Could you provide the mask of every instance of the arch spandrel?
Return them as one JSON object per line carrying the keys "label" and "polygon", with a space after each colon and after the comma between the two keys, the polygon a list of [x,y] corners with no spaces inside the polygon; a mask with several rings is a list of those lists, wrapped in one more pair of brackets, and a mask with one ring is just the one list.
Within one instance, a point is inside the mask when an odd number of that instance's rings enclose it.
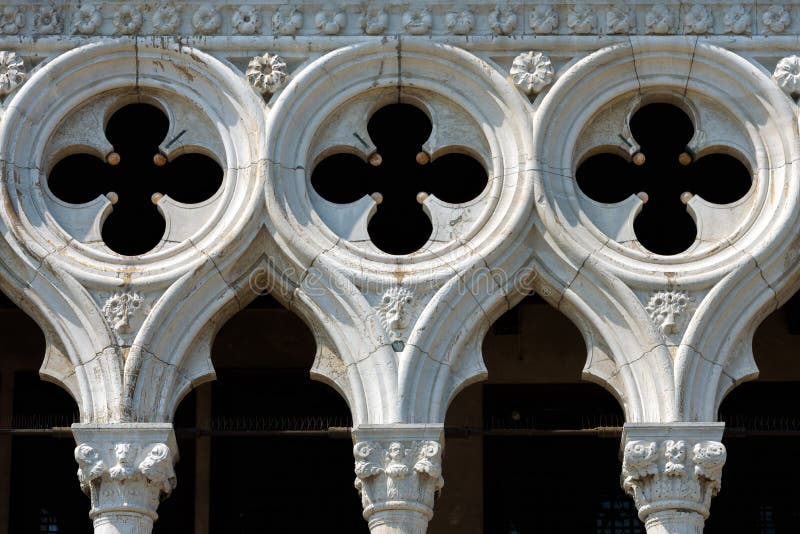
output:
{"label": "arch spandrel", "polygon": [[[127,39],[90,43],[67,52],[38,67],[24,85],[8,99],[0,133],[0,159],[4,161],[2,222],[6,239],[3,260],[9,271],[10,294],[50,332],[42,374],[68,387],[81,406],[81,419],[94,422],[141,421],[169,421],[179,400],[192,385],[213,378],[206,330],[217,331],[219,319],[231,315],[256,295],[247,281],[269,247],[260,235],[264,165],[258,138],[263,138],[266,105],[241,76],[222,62],[200,51],[178,45],[159,46]],[[74,152],[67,145],[72,131],[80,151],[108,148],[102,131],[110,114],[132,100],[160,106],[173,123],[160,150],[167,161],[194,150],[213,156],[224,170],[223,182],[209,209],[194,212],[162,195],[152,199],[167,222],[167,230],[156,247],[142,255],[124,256],[111,250],[91,232],[71,233],[74,207],[61,201],[57,214],[46,181],[54,160]],[[98,203],[77,205],[107,211],[113,203],[110,193]],[[142,380],[157,390],[142,394]],[[87,107],[95,107],[83,118],[76,114]],[[85,121],[100,130],[92,134]],[[198,115],[192,132],[192,113]]]}
{"label": "arch spandrel", "polygon": [[[796,131],[794,105],[762,69],[735,53],[695,39],[631,39],[630,43],[605,48],[569,64],[539,104],[534,120],[535,152],[539,166],[535,174],[544,201],[537,204],[541,231],[551,234],[553,246],[579,268],[560,301],[554,302],[580,326],[591,346],[584,375],[609,387],[625,403],[628,421],[714,421],[719,400],[731,386],[758,374],[751,353],[752,331],[795,283],[796,269],[789,259],[798,228],[797,211]],[[636,243],[621,242],[603,231],[605,215],[583,209],[573,176],[585,145],[584,131],[605,147],[617,146],[631,158],[639,147],[625,141],[626,133],[619,119],[603,118],[612,103],[628,101],[682,102],[700,111],[694,118],[696,133],[689,146],[701,153],[706,145],[737,147],[751,167],[753,182],[746,209],[731,210],[737,220],[717,219],[718,213],[706,212],[692,199],[686,208],[698,222],[698,239],[687,251],[671,255],[654,255]],[[599,120],[611,120],[606,129],[589,126]]]}
{"label": "arch spandrel", "polygon": [[[293,302],[313,324],[324,326],[317,343],[334,346],[319,353],[314,372],[337,384],[349,399],[363,398],[364,408],[354,409],[354,423],[442,422],[449,399],[464,386],[486,376],[479,348],[483,334],[497,317],[531,290],[525,284],[536,275],[527,265],[531,250],[525,241],[533,201],[530,174],[530,104],[500,72],[476,56],[452,46],[394,38],[343,47],[309,64],[296,74],[273,103],[267,130],[269,168],[266,194],[269,227],[286,255],[281,270],[292,273],[291,284],[296,287]],[[484,202],[450,205],[453,220],[475,206],[468,223],[443,239],[436,231],[424,246],[411,254],[390,255],[371,245],[363,232],[343,233],[328,205],[316,201],[309,178],[316,163],[332,152],[330,147],[368,160],[376,145],[364,133],[369,115],[388,102],[408,103],[425,109],[432,122],[432,137],[425,143],[435,159],[454,132],[469,131],[472,136],[463,136],[464,150],[485,164],[488,176]],[[436,213],[433,196],[420,196],[429,217]],[[335,365],[320,359],[341,358]],[[344,114],[349,107],[362,111]],[[363,209],[356,204],[342,209]],[[396,319],[399,305],[403,319]]]}

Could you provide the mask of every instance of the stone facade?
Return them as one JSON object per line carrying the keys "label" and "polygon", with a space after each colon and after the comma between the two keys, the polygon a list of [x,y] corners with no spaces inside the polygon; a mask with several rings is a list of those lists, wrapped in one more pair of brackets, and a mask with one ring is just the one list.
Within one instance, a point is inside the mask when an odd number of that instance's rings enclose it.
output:
{"label": "stone facade", "polygon": [[[248,5],[186,2],[52,4],[13,1],[0,9],[0,288],[41,326],[48,346],[40,374],[67,389],[79,403],[81,423],[74,427],[80,484],[91,496],[96,532],[149,532],[159,500],[174,487],[172,416],[187,391],[215,377],[209,351],[218,328],[259,293],[269,292],[311,326],[319,350],[310,374],[340,391],[352,411],[356,482],[372,532],[424,532],[442,483],[443,425],[448,405],[463,388],[487,377],[480,344],[493,322],[533,290],[575,323],[588,344],[584,378],[602,385],[620,399],[626,418],[622,480],[649,532],[700,532],[720,483],[726,455],[717,414],[721,401],[737,384],[757,376],[751,341],[757,325],[799,288],[800,187],[795,96],[800,93],[799,8],[795,4],[713,3],[544,4],[452,2],[293,3]],[[387,164],[385,148],[369,133],[368,118],[395,101],[421,108],[432,124],[415,161],[424,167],[449,154],[467,154],[486,170],[486,186],[469,202],[448,202],[425,190],[415,197],[432,228],[425,244],[409,254],[389,254],[374,242],[368,225],[386,199],[378,191],[341,204],[326,199],[310,182],[314,166],[333,153],[351,154],[376,168]],[[162,111],[169,122],[152,161],[164,169],[185,155],[202,155],[224,170],[218,191],[200,202],[183,202],[157,190],[151,197],[166,225],[160,240],[146,252],[126,256],[112,250],[103,228],[124,193],[104,190],[88,202],[70,202],[52,191],[47,176],[61,159],[83,152],[114,168],[122,157],[104,131],[109,117],[131,102],[144,102]],[[694,240],[681,253],[655,254],[640,241],[634,222],[651,199],[645,190],[617,202],[599,202],[582,191],[574,177],[581,163],[604,151],[642,167],[650,153],[631,122],[637,111],[652,103],[672,104],[690,119],[694,132],[676,156],[687,167],[710,153],[734,157],[751,175],[751,186],[736,202],[712,202],[693,190],[679,195],[697,230]]]}

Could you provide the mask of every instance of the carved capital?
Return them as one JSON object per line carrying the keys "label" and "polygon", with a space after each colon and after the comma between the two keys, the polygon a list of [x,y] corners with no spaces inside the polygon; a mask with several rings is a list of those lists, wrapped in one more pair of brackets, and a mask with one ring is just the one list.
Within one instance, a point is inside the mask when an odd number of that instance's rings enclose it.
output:
{"label": "carved capital", "polygon": [[720,441],[724,427],[724,423],[674,423],[661,425],[639,424],[626,424],[623,436],[623,463],[621,481],[622,487],[634,500],[638,510],[640,519],[646,523],[648,533],[702,533],[704,520],[708,517],[711,498],[720,491],[722,468],[726,459],[726,449]]}
{"label": "carved capital", "polygon": [[156,512],[159,502],[169,496],[177,481],[173,467],[178,455],[172,424],[161,423],[123,423],[102,425],[76,424],[72,426],[77,445],[74,455],[78,466],[77,474],[82,489],[91,499],[90,517],[94,520],[96,532],[109,532],[130,533],[149,532],[158,516]]}
{"label": "carved capital", "polygon": [[362,425],[353,431],[355,466],[355,486],[361,493],[364,517],[369,523],[371,533],[401,532],[422,534],[427,530],[427,524],[433,515],[434,496],[443,486],[442,469],[443,427],[439,425],[398,424],[394,425]]}

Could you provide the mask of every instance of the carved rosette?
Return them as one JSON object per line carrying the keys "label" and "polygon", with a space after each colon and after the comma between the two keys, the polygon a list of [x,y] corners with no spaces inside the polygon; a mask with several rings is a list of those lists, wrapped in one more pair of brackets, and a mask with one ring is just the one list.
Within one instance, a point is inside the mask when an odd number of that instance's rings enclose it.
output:
{"label": "carved rosette", "polygon": [[529,51],[522,53],[515,57],[509,73],[515,85],[521,90],[528,95],[533,95],[540,92],[546,87],[552,83],[555,73],[551,60],[548,56],[540,52]]}
{"label": "carved rosette", "polygon": [[268,53],[266,53],[262,56],[253,57],[249,63],[246,72],[246,77],[249,83],[263,95],[268,95],[280,89],[284,84],[288,76],[286,62],[279,56]]}
{"label": "carved rosette", "polygon": [[[434,427],[432,436],[414,435],[419,432],[399,432],[360,429],[354,432],[355,484],[362,498],[363,516],[368,522],[372,532],[382,532],[387,528],[402,528],[402,532],[415,533],[424,533],[428,522],[433,515],[434,496],[445,485],[442,476],[442,449],[441,427]],[[373,439],[362,439],[377,431],[380,435]],[[398,425],[417,427],[413,430],[425,429],[424,425]],[[429,427],[426,433],[432,434]]]}
{"label": "carved rosette", "polygon": [[644,431],[646,435],[636,436],[645,425],[632,429],[626,424],[621,481],[622,488],[633,498],[641,520],[646,523],[648,533],[661,532],[701,533],[704,521],[708,516],[712,497],[720,491],[722,470],[726,457],[726,449],[718,439],[722,433],[722,424],[716,427],[699,427],[695,424],[663,425],[661,433],[650,428]]}
{"label": "carved rosette", "polygon": [[77,446],[73,454],[78,465],[77,475],[82,489],[91,499],[90,517],[94,520],[96,529],[101,525],[115,525],[120,533],[139,532],[136,528],[144,526],[150,528],[158,516],[156,512],[159,502],[168,497],[177,484],[174,469],[177,452],[171,425],[159,424],[129,424],[125,425],[73,425]]}
{"label": "carved rosette", "polygon": [[791,24],[791,17],[789,13],[783,5],[772,5],[762,14],[762,21],[765,27],[765,30],[773,33],[780,33],[788,29]]}
{"label": "carved rosette", "polygon": [[796,55],[792,55],[781,59],[777,64],[773,74],[773,78],[782,90],[792,97],[800,93],[800,57]]}

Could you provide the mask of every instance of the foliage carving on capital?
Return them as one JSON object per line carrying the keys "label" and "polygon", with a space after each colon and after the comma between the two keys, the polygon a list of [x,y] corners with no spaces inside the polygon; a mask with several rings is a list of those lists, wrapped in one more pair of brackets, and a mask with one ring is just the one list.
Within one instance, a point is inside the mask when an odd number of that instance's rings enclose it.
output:
{"label": "foliage carving on capital", "polygon": [[355,486],[361,494],[365,518],[378,511],[407,506],[417,508],[426,515],[431,515],[435,493],[443,487],[441,460],[442,447],[440,443],[430,440],[416,440],[414,441],[364,441],[356,443],[353,450],[355,459]]}
{"label": "foliage carving on capital", "polygon": [[[91,517],[109,510],[125,509],[154,515],[159,501],[169,496],[176,485],[176,478],[173,465],[174,460],[169,446],[164,443],[156,443],[145,446],[128,442],[120,442],[106,446],[99,444],[80,443],[75,449],[74,456],[78,466],[77,474],[82,489],[92,500]],[[104,459],[103,451],[107,453]]]}
{"label": "foliage carving on capital", "polygon": [[623,488],[634,500],[642,520],[652,513],[670,509],[680,509],[695,512],[704,517],[708,516],[711,499],[721,489],[721,472],[726,459],[725,445],[717,441],[700,441],[692,444],[690,439],[667,439],[662,441],[632,440],[627,442],[624,449],[621,483]]}

